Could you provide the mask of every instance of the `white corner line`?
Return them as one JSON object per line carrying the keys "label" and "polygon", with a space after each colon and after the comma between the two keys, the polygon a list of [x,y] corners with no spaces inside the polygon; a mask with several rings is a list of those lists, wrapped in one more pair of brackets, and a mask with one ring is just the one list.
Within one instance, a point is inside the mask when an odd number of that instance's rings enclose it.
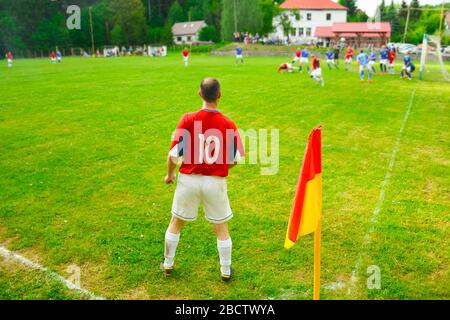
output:
{"label": "white corner line", "polygon": [[4,247],[0,246],[0,256],[8,260],[13,260],[32,269],[40,271],[44,273],[49,277],[58,281],[68,288],[68,289],[77,291],[87,296],[91,300],[105,300],[105,298],[98,296],[94,294],[88,290],[80,287],[76,285],[60,275],[55,272],[51,271],[47,268],[24,257],[7,249]]}
{"label": "white corner line", "polygon": [[[383,181],[381,185],[380,193],[374,209],[371,216],[369,229],[365,236],[363,240],[362,249],[370,244],[375,227],[377,223],[378,216],[381,211],[385,198],[386,189],[390,182],[392,171],[394,167],[401,140],[405,127],[410,115],[414,99],[415,98],[416,88],[412,92],[411,97],[402,121],[395,143],[392,150],[390,159],[388,167]],[[358,280],[358,274],[360,270],[365,252],[364,250],[360,250],[359,254],[354,267],[352,271],[352,275],[350,280],[350,284],[347,293],[348,295],[352,294]]]}

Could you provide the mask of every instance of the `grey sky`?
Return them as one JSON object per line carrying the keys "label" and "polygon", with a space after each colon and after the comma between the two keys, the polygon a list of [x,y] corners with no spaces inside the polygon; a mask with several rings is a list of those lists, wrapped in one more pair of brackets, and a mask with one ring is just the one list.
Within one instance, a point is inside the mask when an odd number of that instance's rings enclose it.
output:
{"label": "grey sky", "polygon": [[[377,7],[381,2],[381,0],[358,0],[358,5],[362,10],[366,11],[369,16],[373,16],[375,12]],[[420,0],[420,4],[432,4],[430,5],[442,4],[442,0]],[[391,3],[391,0],[384,0],[387,5]],[[401,0],[394,0],[395,3],[401,3]],[[406,0],[407,4],[408,3],[412,0]],[[445,0],[446,4],[450,0]]]}

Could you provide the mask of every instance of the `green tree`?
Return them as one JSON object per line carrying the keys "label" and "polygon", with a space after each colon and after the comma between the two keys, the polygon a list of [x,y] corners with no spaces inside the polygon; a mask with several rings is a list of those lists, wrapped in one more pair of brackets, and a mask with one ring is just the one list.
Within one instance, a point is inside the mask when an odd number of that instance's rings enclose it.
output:
{"label": "green tree", "polygon": [[289,42],[289,40],[290,34],[293,27],[292,28],[292,24],[288,14],[284,13],[280,15],[280,20],[279,24],[282,28],[284,36],[286,36]]}
{"label": "green tree", "polygon": [[65,22],[65,16],[61,13],[57,13],[55,16],[48,20],[46,19],[42,20],[38,26],[37,30],[33,33],[32,38],[35,44],[35,48],[43,50],[54,50],[56,46],[63,48],[69,47],[70,41],[69,33],[66,27]]}
{"label": "green tree", "polygon": [[262,12],[263,20],[262,32],[263,34],[267,34],[273,31],[274,27],[273,26],[273,18],[277,15],[279,14],[279,10],[277,6],[275,6],[272,0],[260,0],[260,4]]}
{"label": "green tree", "polygon": [[167,22],[171,25],[172,25],[177,22],[183,22],[187,20],[186,17],[185,13],[182,7],[179,3],[178,0],[176,0],[172,5],[170,8],[168,15]]}
{"label": "green tree", "polygon": [[113,28],[111,32],[111,38],[112,44],[117,45],[123,45],[128,44],[126,40],[122,29],[120,25],[118,24],[116,24]]}
{"label": "green tree", "polygon": [[221,25],[222,37],[225,40],[231,40],[236,27],[239,32],[261,33],[263,26],[263,15],[258,0],[223,0]]}
{"label": "green tree", "polygon": [[358,7],[357,9],[357,7],[356,0],[339,0],[339,4],[340,4],[348,8],[348,15],[349,17],[353,17],[356,15]]}
{"label": "green tree", "polygon": [[399,16],[406,19],[407,16],[408,6],[405,0],[402,0],[399,11]]}
{"label": "green tree", "polygon": [[16,19],[10,15],[4,14],[0,14],[0,31],[1,29],[0,36],[0,57],[2,57],[4,52],[10,51],[15,52],[18,50],[22,50],[26,48],[26,46],[19,34],[19,30]]}
{"label": "green tree", "polygon": [[[109,7],[112,23],[113,21],[114,26],[113,30],[122,30],[123,39],[126,45],[134,44],[134,45],[143,43],[146,37],[145,8],[140,0],[129,0],[125,1],[121,0],[109,0]],[[111,40],[113,37],[113,32],[111,32]],[[120,29],[115,28],[120,26]]]}
{"label": "green tree", "polygon": [[202,28],[199,33],[199,40],[202,41],[211,41],[216,43],[220,40],[219,39],[216,29],[212,26],[207,26],[203,28]]}
{"label": "green tree", "polygon": [[411,20],[416,21],[420,18],[421,14],[421,11],[419,10],[413,10],[415,9],[419,9],[420,7],[420,5],[419,0],[412,0],[410,4],[411,9],[410,18]]}

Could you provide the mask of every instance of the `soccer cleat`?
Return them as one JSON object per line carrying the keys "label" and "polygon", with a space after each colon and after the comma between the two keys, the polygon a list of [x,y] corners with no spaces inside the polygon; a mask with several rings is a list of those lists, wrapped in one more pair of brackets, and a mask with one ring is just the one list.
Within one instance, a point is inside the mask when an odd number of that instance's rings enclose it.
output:
{"label": "soccer cleat", "polygon": [[168,267],[164,266],[164,262],[165,261],[161,262],[160,266],[160,270],[164,273],[165,277],[166,275],[167,277],[172,275],[172,272],[174,268],[173,269],[173,265],[172,267]]}
{"label": "soccer cleat", "polygon": [[228,275],[221,272],[221,277],[222,281],[226,282],[230,282],[231,280],[232,275],[233,271],[234,270],[230,269],[230,274]]}

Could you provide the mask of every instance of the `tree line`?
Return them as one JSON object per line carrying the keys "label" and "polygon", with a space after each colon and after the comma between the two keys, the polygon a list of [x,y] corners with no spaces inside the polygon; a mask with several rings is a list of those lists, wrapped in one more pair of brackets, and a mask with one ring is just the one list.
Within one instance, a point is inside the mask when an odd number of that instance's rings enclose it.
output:
{"label": "tree line", "polygon": [[[112,0],[0,0],[0,53],[9,50],[21,53],[53,50],[57,46],[62,49],[75,48],[91,49],[90,17],[92,17],[93,38],[96,48],[113,45],[172,44],[171,26],[177,22],[205,20],[208,25],[201,33],[201,41],[226,42],[233,40],[233,31],[267,34],[273,30],[272,19],[280,12],[279,6],[284,0]],[[410,10],[410,21],[407,33],[406,41],[416,43],[420,42],[424,32],[432,34],[439,28],[439,10],[429,11]],[[383,0],[379,8],[381,20],[391,22],[393,29],[392,41],[401,41],[407,18],[408,7],[405,1],[397,6],[393,1],[387,6]],[[69,30],[66,25],[67,14],[66,10],[69,5],[78,5],[81,9],[81,29]],[[348,21],[367,21],[368,17],[364,12],[358,9],[355,0],[339,0],[340,3],[348,8]],[[413,0],[410,9],[422,8],[418,0]]]}

